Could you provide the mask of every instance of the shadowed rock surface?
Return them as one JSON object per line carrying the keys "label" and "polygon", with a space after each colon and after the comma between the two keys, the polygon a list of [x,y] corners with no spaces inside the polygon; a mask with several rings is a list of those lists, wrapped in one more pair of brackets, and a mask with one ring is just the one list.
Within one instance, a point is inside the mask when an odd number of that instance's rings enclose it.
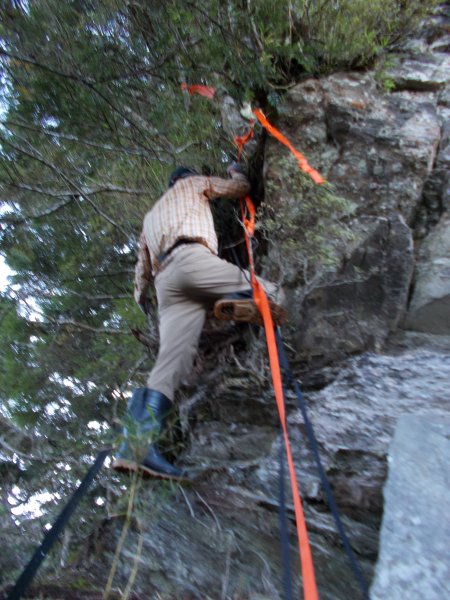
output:
{"label": "shadowed rock surface", "polygon": [[415,284],[406,322],[406,326],[411,329],[439,334],[450,334],[450,218],[447,212],[422,244],[417,262]]}

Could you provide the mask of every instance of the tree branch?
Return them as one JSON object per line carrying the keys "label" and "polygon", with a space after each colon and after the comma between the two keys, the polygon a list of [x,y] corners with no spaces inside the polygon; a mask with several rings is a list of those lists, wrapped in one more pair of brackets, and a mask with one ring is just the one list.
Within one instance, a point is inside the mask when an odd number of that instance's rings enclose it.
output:
{"label": "tree branch", "polygon": [[[105,102],[110,108],[130,125],[134,129],[148,139],[149,131],[158,138],[164,138],[156,129],[152,127],[145,121],[145,125],[147,129],[143,130],[121,110],[102,92],[95,86],[97,80],[90,78],[85,78],[77,74],[63,72],[52,68],[46,65],[28,57],[23,57],[7,51],[0,47],[0,54],[21,62],[32,65],[58,76],[73,80],[81,84],[86,87]],[[154,147],[144,145],[145,149],[153,154],[158,161],[162,162],[158,153]],[[165,151],[170,153],[170,149],[165,148]]]}
{"label": "tree branch", "polygon": [[98,208],[85,191],[60,169],[43,158],[40,152],[25,140],[19,137],[21,139],[30,145],[33,151],[29,151],[11,142],[8,138],[2,137],[2,142],[13,148],[13,149],[46,166],[51,170],[56,173],[67,183],[73,188],[75,192],[89,203],[95,211],[116,228],[127,238],[129,237],[129,233],[127,232],[108,215]]}
{"label": "tree branch", "polygon": [[130,330],[121,330],[110,328],[99,328],[95,327],[82,323],[72,320],[55,320],[51,319],[50,322],[58,326],[68,330],[72,329],[72,328],[89,331],[95,333],[119,335],[123,335],[130,336]]}
{"label": "tree branch", "polygon": [[80,76],[72,73],[67,73],[50,67],[46,65],[28,57],[24,57],[13,53],[8,51],[1,47],[0,48],[0,54],[9,58],[23,63],[32,65],[46,71],[58,76],[76,81],[85,85],[90,85],[96,81],[94,80],[87,80]]}
{"label": "tree branch", "polygon": [[142,344],[148,348],[153,349],[155,345],[155,340],[153,340],[149,337],[144,334],[140,329],[136,328],[137,329],[131,328],[131,332],[136,339]]}
{"label": "tree branch", "polygon": [[[79,186],[83,193],[91,196],[102,193],[122,193],[132,195],[143,195],[149,192],[148,191],[123,187],[109,184],[105,184],[98,187],[92,188],[87,188]],[[69,196],[74,200],[74,192],[70,190],[60,191],[60,192],[20,183],[15,182],[8,185],[10,186],[19,189],[36,193],[56,198],[66,197]],[[31,218],[36,218],[41,215],[30,215]],[[47,212],[42,215],[47,217]]]}
{"label": "tree branch", "polygon": [[79,144],[109,152],[122,153],[127,155],[146,156],[149,154],[138,148],[131,148],[120,146],[116,146],[108,144],[102,144],[85,139],[83,139],[77,136],[69,134],[62,134],[62,133],[38,127],[34,127],[26,123],[22,123],[14,121],[4,121],[0,123],[9,129],[13,126],[44,134],[46,136],[74,142]]}
{"label": "tree branch", "polygon": [[41,458],[33,455],[22,452],[11,446],[1,437],[0,438],[0,446],[1,446],[13,454],[15,454],[20,457],[27,460],[43,462],[48,462]]}
{"label": "tree branch", "polygon": [[66,206],[75,200],[73,193],[71,195],[72,197],[41,212],[33,215],[25,215],[24,217],[18,218],[9,217],[7,214],[0,218],[0,222],[13,225],[18,225],[23,224],[30,220],[39,219],[50,215],[58,211]]}
{"label": "tree branch", "polygon": [[83,294],[76,291],[70,289],[66,289],[60,293],[56,293],[52,291],[40,293],[40,297],[45,298],[65,297],[69,294],[83,299],[92,302],[101,302],[113,300],[132,300],[132,292],[120,294],[108,294],[95,296],[91,296],[87,294]]}

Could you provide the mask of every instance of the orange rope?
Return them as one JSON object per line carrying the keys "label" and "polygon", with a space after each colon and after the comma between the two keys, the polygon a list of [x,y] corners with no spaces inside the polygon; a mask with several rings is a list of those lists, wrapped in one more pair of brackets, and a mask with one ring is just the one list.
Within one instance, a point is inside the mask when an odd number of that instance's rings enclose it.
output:
{"label": "orange rope", "polygon": [[323,184],[325,180],[317,171],[310,166],[306,158],[297,150],[295,148],[284,135],[271,124],[260,109],[254,109],[253,113],[263,127],[274,137],[288,148],[296,158],[301,169],[311,177],[316,184]]}
{"label": "orange rope", "polygon": [[[285,136],[268,121],[264,114],[260,109],[257,108],[252,111],[259,123],[274,137],[289,149],[296,158],[301,169],[311,177],[316,184],[321,184],[325,183],[325,179],[320,174],[320,173],[310,166],[307,160],[291,143]],[[209,99],[213,99],[216,91],[214,87],[199,85],[189,85],[183,82],[180,89],[187,90],[191,96],[196,93]],[[253,136],[253,123],[251,123],[251,129],[243,136],[234,137],[234,141],[238,148],[238,160],[240,160],[243,147]]]}
{"label": "orange rope", "polygon": [[254,121],[251,121],[250,125],[251,125],[250,129],[247,132],[247,133],[242,136],[237,136],[233,139],[235,143],[238,148],[238,156],[237,158],[238,162],[240,161],[242,152],[244,147],[248,142],[248,141],[254,137]]}
{"label": "orange rope", "polygon": [[273,321],[267,296],[262,286],[256,278],[250,239],[253,235],[255,226],[255,208],[251,199],[247,196],[244,200],[251,219],[245,218],[244,210],[242,210],[246,243],[249,259],[249,264],[251,276],[251,280],[255,302],[263,318],[274,390],[280,420],[282,427],[290,476],[300,554],[300,565],[303,581],[303,588],[304,600],[319,600],[313,562],[304,513],[298,487],[294,464],[288,435],[281,375]]}

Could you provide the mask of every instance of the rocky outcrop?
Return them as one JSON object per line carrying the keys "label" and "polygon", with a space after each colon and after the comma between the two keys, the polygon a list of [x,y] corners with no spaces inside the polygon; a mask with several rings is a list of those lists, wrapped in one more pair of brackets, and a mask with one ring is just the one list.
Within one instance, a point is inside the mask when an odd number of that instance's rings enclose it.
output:
{"label": "rocky outcrop", "polygon": [[[402,321],[406,313],[414,265],[413,237],[417,252],[422,238],[431,233],[422,254],[430,254],[425,248],[438,244],[445,225],[432,232],[449,204],[449,141],[450,114],[449,105],[450,59],[448,53],[445,8],[443,13],[425,27],[421,38],[401,49],[389,62],[389,69],[380,64],[377,71],[365,73],[337,73],[321,80],[310,79],[289,90],[279,112],[278,125],[294,144],[304,152],[310,161],[333,185],[336,191],[354,204],[353,218],[348,223],[353,235],[341,250],[341,264],[332,277],[328,272],[300,297],[296,281],[286,267],[285,282],[288,291],[292,330],[301,333],[293,334],[299,359],[314,364],[331,362],[346,354],[380,346]],[[406,325],[423,330],[430,314],[422,305],[434,306],[434,294],[446,296],[441,287],[448,287],[447,250],[442,247],[430,266],[422,256],[417,270],[416,291]],[[291,178],[283,177],[286,149],[272,139],[266,143],[265,177],[268,203],[277,208],[295,195]],[[388,83],[393,92],[386,93],[382,85]],[[430,324],[430,331],[438,332],[439,326]],[[281,258],[288,265],[289,256]]]}
{"label": "rocky outcrop", "polygon": [[417,212],[415,226],[415,238],[422,239],[429,232],[431,227],[435,226],[439,221],[443,212],[447,212],[450,208],[450,180],[449,176],[450,170],[450,87],[448,87],[443,94],[439,95],[440,109],[440,113],[443,124],[440,145],[434,168],[430,176],[424,184],[423,203]]}
{"label": "rocky outcrop", "polygon": [[443,89],[448,82],[448,74],[450,67],[450,58],[448,53],[437,51],[430,53],[424,49],[421,53],[420,49],[412,57],[409,53],[405,56],[399,56],[394,59],[394,65],[387,69],[385,75],[393,80],[396,90],[427,91],[437,91]]}
{"label": "rocky outcrop", "polygon": [[[382,509],[382,486],[386,473],[386,458],[388,449],[397,421],[401,415],[412,413],[421,415],[431,411],[443,416],[450,414],[450,408],[441,393],[450,375],[450,359],[442,351],[422,348],[398,354],[364,354],[343,365],[336,380],[318,393],[308,394],[311,416],[337,499],[343,506],[380,514]],[[302,465],[302,479],[308,486],[308,495],[317,500],[322,497],[313,465],[303,454],[297,463]],[[302,429],[302,420],[296,412],[289,418]],[[306,470],[308,474],[305,478],[305,468],[309,463],[312,467]]]}
{"label": "rocky outcrop", "polygon": [[[293,142],[302,149],[314,166],[336,187],[337,191],[357,204],[359,214],[388,214],[398,211],[408,224],[412,223],[417,209],[421,201],[424,182],[431,173],[440,140],[440,125],[437,109],[437,95],[430,92],[419,93],[411,91],[404,91],[388,94],[380,90],[373,73],[339,73],[322,80],[311,79],[289,90],[279,124]],[[269,141],[266,154],[267,176],[270,180],[274,165],[286,151],[275,142]]]}
{"label": "rocky outcrop", "polygon": [[291,303],[289,313],[293,331],[291,336],[298,351],[298,357],[313,363],[315,359],[328,362],[367,348],[380,348],[389,333],[395,330],[404,315],[413,271],[414,259],[411,231],[401,216],[395,213],[388,217],[363,217],[354,226],[358,243],[332,282],[316,286],[307,295],[302,304]]}
{"label": "rocky outcrop", "polygon": [[450,595],[450,563],[448,559],[448,541],[450,537],[450,522],[442,512],[442,507],[448,504],[450,470],[448,460],[450,453],[450,418],[441,418],[431,412],[420,416],[412,415],[400,418],[389,451],[389,474],[384,494],[385,508],[380,540],[380,555],[371,594],[372,600],[401,600],[406,597],[410,600],[440,600]]}

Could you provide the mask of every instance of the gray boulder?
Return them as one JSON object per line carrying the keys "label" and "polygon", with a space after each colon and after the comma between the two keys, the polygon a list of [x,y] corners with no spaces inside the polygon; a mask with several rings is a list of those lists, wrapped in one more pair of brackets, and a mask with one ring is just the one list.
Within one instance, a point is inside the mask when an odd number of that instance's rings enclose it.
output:
{"label": "gray boulder", "polygon": [[[380,514],[382,507],[382,488],[386,473],[386,459],[389,446],[399,418],[407,414],[425,415],[431,411],[442,417],[450,418],[450,408],[447,391],[450,376],[449,337],[445,348],[432,347],[428,341],[430,349],[420,348],[409,350],[400,355],[391,354],[379,355],[368,353],[349,360],[342,366],[336,380],[319,392],[307,394],[311,421],[315,428],[324,463],[339,502],[351,513],[357,510],[367,511],[366,518],[370,522],[370,515]],[[313,460],[303,439],[304,429],[303,420],[300,411],[292,411],[289,418],[294,444],[297,449],[296,463],[301,466],[299,477],[304,494],[309,500],[322,501],[323,497]],[[259,472],[260,478],[268,484],[272,479],[266,474],[275,470],[277,455],[274,447],[267,461],[262,462]]]}
{"label": "gray boulder", "polygon": [[401,89],[405,89],[421,91],[435,91],[443,88],[448,80],[448,74],[450,70],[450,57],[448,53],[438,52],[432,54],[418,54],[412,56],[397,57],[395,65],[390,68],[386,73],[387,76],[391,77],[397,90]]}
{"label": "gray boulder", "polygon": [[450,514],[448,510],[448,498],[450,491],[450,419],[430,414],[420,416],[410,415],[400,418],[389,450],[389,474],[384,493],[385,505],[381,534],[379,559],[371,595],[372,600],[404,600],[440,600],[450,597],[450,557],[448,552],[450,536]]}

